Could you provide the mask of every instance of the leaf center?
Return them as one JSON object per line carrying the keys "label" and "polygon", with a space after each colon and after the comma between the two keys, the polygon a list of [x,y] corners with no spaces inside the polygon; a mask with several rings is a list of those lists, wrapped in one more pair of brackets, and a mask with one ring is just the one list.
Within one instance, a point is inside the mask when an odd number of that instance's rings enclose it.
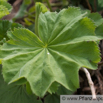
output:
{"label": "leaf center", "polygon": [[47,48],[48,45],[46,43],[43,47],[43,48]]}

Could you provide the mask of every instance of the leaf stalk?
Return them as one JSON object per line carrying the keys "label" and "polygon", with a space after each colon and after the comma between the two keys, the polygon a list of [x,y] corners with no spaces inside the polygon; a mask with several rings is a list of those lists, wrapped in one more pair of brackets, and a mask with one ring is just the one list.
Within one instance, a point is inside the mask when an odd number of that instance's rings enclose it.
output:
{"label": "leaf stalk", "polygon": [[82,69],[85,73],[88,80],[89,85],[91,90],[93,99],[96,99],[96,96],[94,84],[92,80],[89,72],[86,68],[82,68]]}

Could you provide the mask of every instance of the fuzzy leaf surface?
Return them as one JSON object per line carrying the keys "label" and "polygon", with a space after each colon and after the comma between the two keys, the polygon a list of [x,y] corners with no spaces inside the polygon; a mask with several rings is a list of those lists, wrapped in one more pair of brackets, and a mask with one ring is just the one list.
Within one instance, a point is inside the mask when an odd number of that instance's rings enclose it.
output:
{"label": "fuzzy leaf surface", "polygon": [[58,13],[52,12],[41,13],[39,17],[38,24],[38,35],[40,36],[37,36],[32,32],[26,29],[20,28],[22,29],[16,29],[12,32],[8,32],[8,35],[10,39],[7,43],[4,43],[4,44],[1,50],[2,50],[2,55],[8,54],[7,56],[3,58],[2,62],[3,66],[3,75],[6,82],[10,83],[15,82],[24,78],[27,80],[31,87],[32,92],[41,97],[43,97],[53,83],[56,82],[68,89],[71,90],[75,91],[79,86],[78,72],[81,67],[85,67],[93,70],[97,69],[97,64],[100,60],[100,56],[98,46],[95,41],[97,41],[101,39],[101,38],[95,36],[95,26],[93,22],[88,18],[86,17],[82,17],[84,16],[78,8],[75,8],[71,7],[67,9],[64,9]]}
{"label": "fuzzy leaf surface", "polygon": [[0,67],[0,103],[43,103],[40,101],[35,99],[37,98],[32,94],[33,95],[28,95],[27,91],[26,93],[25,85],[18,86],[16,85],[12,85],[14,84],[7,85],[4,81],[3,77],[1,73],[1,64]]}

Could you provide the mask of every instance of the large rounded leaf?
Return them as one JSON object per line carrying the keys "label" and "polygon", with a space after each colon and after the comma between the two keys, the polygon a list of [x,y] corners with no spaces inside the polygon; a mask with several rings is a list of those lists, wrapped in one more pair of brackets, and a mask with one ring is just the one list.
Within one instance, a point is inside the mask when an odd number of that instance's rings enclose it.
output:
{"label": "large rounded leaf", "polygon": [[70,7],[69,9],[63,9],[61,12],[57,13],[52,12],[41,13],[39,17],[38,28],[38,32],[39,36],[38,37],[33,33],[30,31],[26,29],[16,29],[12,32],[8,32],[8,35],[10,39],[10,41],[9,41],[3,45],[2,50],[2,55],[9,54],[2,60],[3,68],[3,75],[6,82],[10,83],[18,81],[23,80],[23,78],[27,79],[27,80],[31,87],[31,89],[36,95],[41,96],[41,97],[45,95],[46,91],[48,91],[49,87],[51,87],[52,83],[56,82],[59,83],[69,90],[76,90],[79,86],[78,72],[81,67],[84,67],[92,69],[97,69],[97,64],[100,60],[99,51],[98,47],[95,41],[97,41],[101,39],[101,38],[95,36],[95,32],[94,34],[95,28],[94,23],[88,18],[84,17],[83,18],[84,14],[81,14],[80,10],[77,8]]}
{"label": "large rounded leaf", "polygon": [[32,94],[33,95],[28,95],[27,91],[26,93],[25,85],[17,86],[12,84],[8,85],[5,83],[1,74],[1,64],[0,66],[0,103],[43,103],[39,100],[37,100],[37,98]]}

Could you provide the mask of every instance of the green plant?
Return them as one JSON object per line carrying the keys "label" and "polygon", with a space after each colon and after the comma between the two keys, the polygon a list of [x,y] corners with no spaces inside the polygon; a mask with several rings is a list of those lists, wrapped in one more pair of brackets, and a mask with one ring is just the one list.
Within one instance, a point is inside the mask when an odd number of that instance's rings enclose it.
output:
{"label": "green plant", "polygon": [[11,5],[6,2],[6,0],[0,0],[0,19],[4,16],[10,13],[11,9],[12,9]]}
{"label": "green plant", "polygon": [[[70,91],[74,91],[79,87],[79,83],[78,72],[81,67],[84,67],[89,69],[96,70],[97,68],[97,64],[100,60],[100,52],[99,50],[97,41],[101,40],[103,38],[101,34],[102,30],[101,29],[103,25],[102,26],[103,18],[102,20],[98,13],[97,15],[96,13],[98,19],[98,16],[100,20],[93,18],[92,14],[85,12],[84,14],[79,8],[71,7],[67,8],[69,9],[64,9],[59,12],[60,13],[54,12],[49,12],[46,7],[43,6],[43,4],[37,3],[37,6],[36,6],[39,11],[37,14],[35,29],[35,33],[34,33],[27,29],[20,26],[15,26],[17,27],[12,29],[11,27],[13,26],[9,26],[11,29],[7,29],[6,31],[7,33],[6,38],[8,38],[7,41],[3,42],[2,41],[3,45],[1,45],[0,50],[0,62],[2,65],[2,70],[3,78],[1,74],[0,77],[0,91],[1,89],[0,95],[0,99],[1,103],[4,103],[5,101],[9,103],[22,103],[42,103],[42,99],[45,95],[44,102],[47,103],[50,99],[55,98],[53,102],[58,103],[59,101],[59,95],[72,93],[74,93]],[[6,100],[4,99],[5,95],[4,92],[8,92],[6,94],[8,98]],[[9,86],[5,83],[4,82],[8,82]],[[4,36],[2,35],[2,40]],[[95,35],[95,33],[97,34],[99,35]],[[16,92],[16,95],[12,95],[15,94]]]}

